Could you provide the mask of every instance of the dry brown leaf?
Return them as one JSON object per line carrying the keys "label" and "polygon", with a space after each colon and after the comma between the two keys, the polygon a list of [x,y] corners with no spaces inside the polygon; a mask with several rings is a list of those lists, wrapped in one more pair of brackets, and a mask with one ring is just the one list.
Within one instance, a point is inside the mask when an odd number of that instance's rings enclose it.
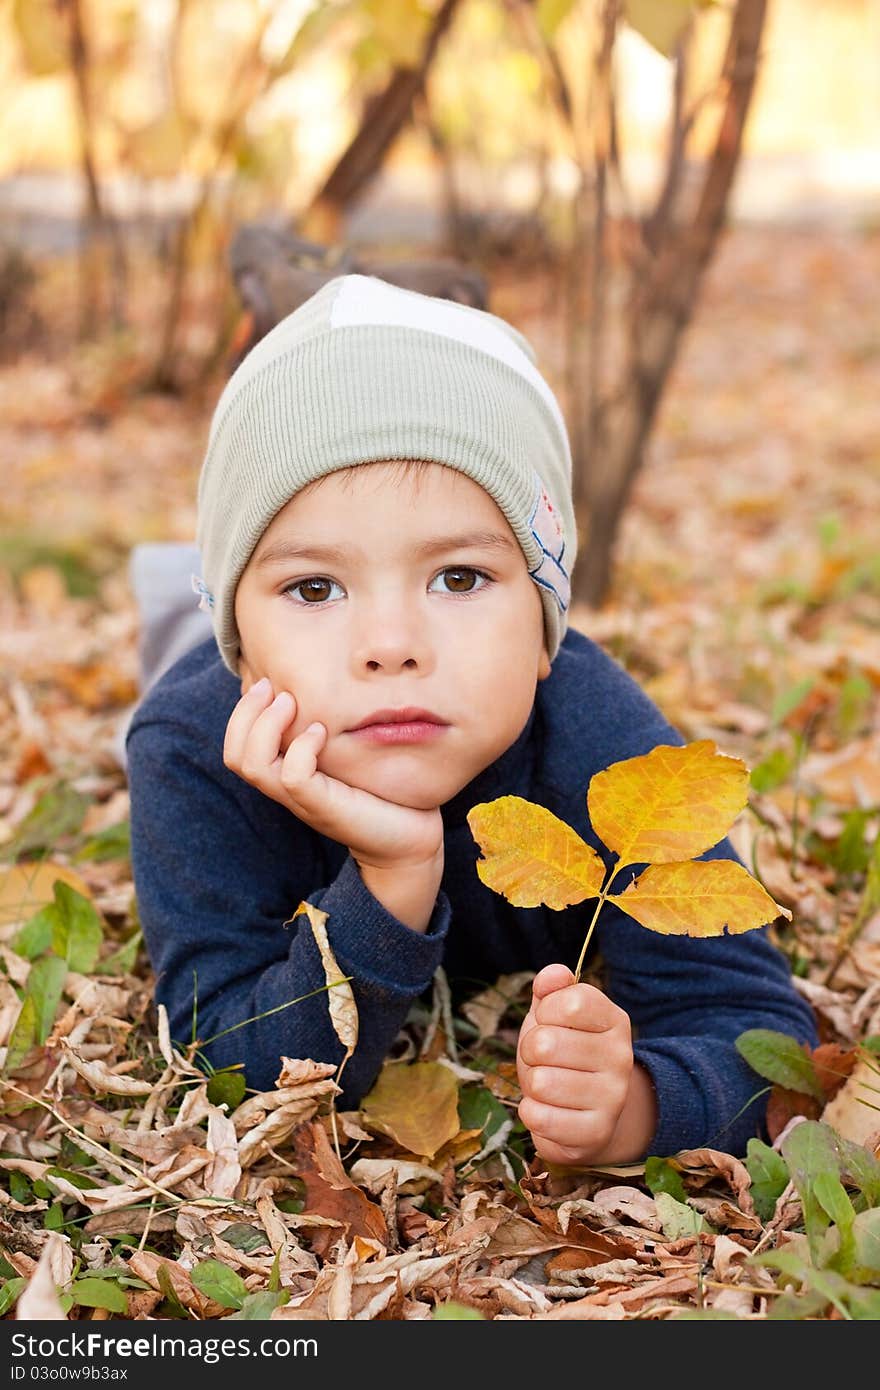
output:
{"label": "dry brown leaf", "polygon": [[53,1231],[49,1235],[36,1266],[18,1300],[15,1310],[15,1319],[40,1321],[67,1320],[67,1316],[60,1305],[57,1288],[69,1282],[73,1268],[73,1256],[68,1239]]}
{"label": "dry brown leaf", "polygon": [[231,1119],[217,1107],[212,1105],[209,1112],[208,1125],[207,1148],[215,1156],[204,1177],[205,1192],[217,1197],[233,1197],[241,1176],[242,1170],[239,1158],[239,1147],[235,1127]]}
{"label": "dry brown leaf", "polygon": [[322,1258],[341,1236],[350,1241],[355,1234],[387,1244],[388,1235],[385,1219],[380,1208],[368,1199],[365,1193],[350,1180],[330,1145],[323,1125],[316,1120],[299,1126],[294,1135],[295,1170],[306,1187],[305,1207],[307,1212],[338,1222],[340,1226],[318,1227],[309,1231],[311,1248]]}
{"label": "dry brown leaf", "polygon": [[524,988],[534,977],[534,971],[523,971],[500,976],[493,985],[474,995],[462,1004],[461,1012],[477,1027],[479,1040],[495,1035],[501,1018],[512,1001],[516,999]]}
{"label": "dry brown leaf", "polygon": [[357,1044],[359,1023],[357,1009],[350,983],[345,978],[337,963],[329,942],[327,927],[328,914],[315,907],[306,901],[302,901],[293,917],[305,912],[309,921],[314,938],[319,950],[328,988],[328,1000],[331,1022],[338,1038],[349,1056]]}
{"label": "dry brown leaf", "polygon": [[119,1074],[99,1060],[89,1062],[82,1058],[64,1037],[58,1039],[58,1045],[68,1064],[100,1094],[113,1094],[129,1096],[150,1096],[156,1089],[155,1083]]}

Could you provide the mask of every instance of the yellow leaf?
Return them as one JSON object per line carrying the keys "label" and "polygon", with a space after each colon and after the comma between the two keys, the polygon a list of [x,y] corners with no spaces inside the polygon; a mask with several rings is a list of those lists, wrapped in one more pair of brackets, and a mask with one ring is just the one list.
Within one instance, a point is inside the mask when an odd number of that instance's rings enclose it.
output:
{"label": "yellow leaf", "polygon": [[26,921],[42,908],[54,901],[54,884],[59,878],[91,901],[91,891],[83,879],[70,867],[49,861],[19,863],[0,871],[0,927]]}
{"label": "yellow leaf", "polygon": [[368,1125],[388,1135],[407,1151],[428,1159],[459,1132],[457,1079],[451,1069],[438,1062],[417,1062],[412,1064],[386,1063],[372,1089],[361,1103],[362,1117]]}
{"label": "yellow leaf", "polygon": [[730,933],[739,934],[767,924],[781,915],[791,919],[791,912],[775,902],[756,879],[741,865],[731,860],[714,860],[661,864],[647,867],[637,881],[620,894],[608,896],[607,901],[615,903],[643,926],[660,933],[707,937],[723,935],[725,925]]}
{"label": "yellow leaf", "polygon": [[35,76],[47,76],[60,72],[67,66],[69,55],[67,31],[61,9],[54,0],[14,0],[13,18],[25,63],[30,73]]}
{"label": "yellow leaf", "polygon": [[294,917],[304,912],[308,917],[313,935],[319,950],[328,987],[328,999],[331,1022],[338,1038],[349,1054],[355,1049],[358,1037],[358,1014],[353,992],[336,961],[330,946],[326,926],[329,915],[304,900],[299,906]]}
{"label": "yellow leaf", "polygon": [[625,0],[624,12],[627,23],[638,32],[658,51],[668,57],[674,52],[675,45],[687,21],[691,16],[695,7],[694,0]]}
{"label": "yellow leaf", "polygon": [[633,863],[659,864],[677,862],[699,856],[722,839],[748,800],[749,770],[741,760],[718,752],[712,740],[700,740],[681,747],[661,745],[646,754],[618,762],[592,777],[586,796],[592,827],[604,843],[619,856],[618,868]]}
{"label": "yellow leaf", "polygon": [[503,895],[516,907],[534,907],[544,904],[555,911],[600,893],[605,870],[602,860],[568,825],[545,808],[517,796],[508,795],[473,807],[467,817],[468,824],[484,855],[476,864],[478,876],[487,886]]}

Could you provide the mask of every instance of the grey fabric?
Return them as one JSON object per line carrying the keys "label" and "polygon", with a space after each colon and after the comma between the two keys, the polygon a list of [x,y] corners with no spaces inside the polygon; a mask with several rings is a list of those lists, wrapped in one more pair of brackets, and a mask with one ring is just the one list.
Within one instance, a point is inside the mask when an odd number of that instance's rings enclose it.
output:
{"label": "grey fabric", "polygon": [[130,723],[141,699],[169,667],[182,656],[211,636],[213,631],[210,613],[200,608],[192,586],[192,575],[200,574],[200,553],[197,545],[181,542],[151,542],[134,545],[129,556],[129,581],[138,611],[138,700],[122,712],[113,743],[113,752],[123,770],[127,770],[126,739]]}

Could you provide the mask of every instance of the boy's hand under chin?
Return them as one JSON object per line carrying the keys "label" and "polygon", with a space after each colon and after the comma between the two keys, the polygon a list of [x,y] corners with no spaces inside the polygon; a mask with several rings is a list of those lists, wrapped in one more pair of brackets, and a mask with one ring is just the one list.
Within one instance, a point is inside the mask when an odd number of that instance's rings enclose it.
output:
{"label": "boy's hand under chin", "polygon": [[635,1161],[645,1153],[656,1125],[656,1103],[649,1075],[633,1061],[630,1017],[600,990],[586,983],[575,983],[574,973],[560,963],[542,968],[533,981],[532,1005],[520,1031],[517,1052],[517,1072],[523,1098],[518,1109],[520,1117],[532,1135],[537,1153],[545,1161],[561,1166]]}
{"label": "boy's hand under chin", "polygon": [[291,741],[285,753],[281,751],[284,734],[296,717],[296,698],[284,690],[273,698],[269,680],[255,684],[240,698],[227,724],[223,755],[225,766],[289,810],[315,830],[347,846],[361,868],[402,871],[430,866],[443,872],[443,822],[439,808],[420,810],[400,805],[317,771],[317,760],[327,740],[327,726],[315,722]]}

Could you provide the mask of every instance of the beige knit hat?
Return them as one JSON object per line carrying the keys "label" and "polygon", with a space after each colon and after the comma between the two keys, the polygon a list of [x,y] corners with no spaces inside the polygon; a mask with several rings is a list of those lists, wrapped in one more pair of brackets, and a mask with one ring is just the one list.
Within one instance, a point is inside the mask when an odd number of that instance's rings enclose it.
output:
{"label": "beige knit hat", "polygon": [[375,277],[354,274],[335,277],[277,325],[254,347],[230,378],[215,408],[199,483],[197,540],[204,574],[192,582],[212,616],[217,643],[226,666],[237,675],[240,644],[233,611],[236,586],[264,530],[289,499],[314,479],[355,464],[396,459],[428,460],[457,468],[486,490],[508,520],[543,600],[548,653],[552,661],[565,632],[577,538],[571,491],[571,456],[564,419],[554,394],[537,369],[535,353],[525,336],[495,314],[394,286]]}

